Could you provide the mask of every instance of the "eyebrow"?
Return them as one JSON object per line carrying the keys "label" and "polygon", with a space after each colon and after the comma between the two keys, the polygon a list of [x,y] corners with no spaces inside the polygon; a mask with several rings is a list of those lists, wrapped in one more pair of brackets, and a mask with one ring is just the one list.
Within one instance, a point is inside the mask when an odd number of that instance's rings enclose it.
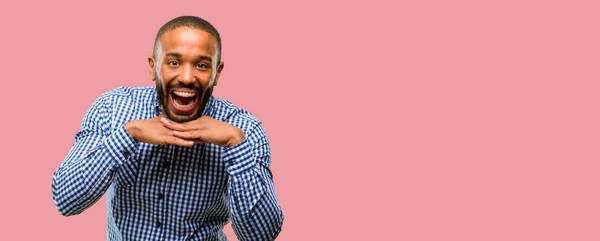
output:
{"label": "eyebrow", "polygon": [[[176,52],[170,52],[166,53],[166,56],[169,57],[181,58],[183,56],[180,53]],[[206,60],[212,62],[212,58],[210,56],[200,55],[199,57],[198,55],[197,61]]]}
{"label": "eyebrow", "polygon": [[212,62],[212,58],[210,56],[206,56],[202,55],[198,57],[197,60],[198,61],[205,60],[211,62]]}
{"label": "eyebrow", "polygon": [[169,56],[172,57],[180,58],[181,56],[181,54],[176,52],[170,52],[166,53],[166,56],[169,57]]}

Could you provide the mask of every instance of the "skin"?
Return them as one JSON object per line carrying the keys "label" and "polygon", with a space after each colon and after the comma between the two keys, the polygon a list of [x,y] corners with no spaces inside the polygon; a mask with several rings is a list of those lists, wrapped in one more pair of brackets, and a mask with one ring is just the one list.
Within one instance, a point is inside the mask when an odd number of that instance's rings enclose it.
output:
{"label": "skin", "polygon": [[[160,145],[172,144],[182,146],[192,146],[196,143],[212,143],[225,147],[230,147],[244,140],[245,136],[241,129],[227,123],[205,116],[197,117],[201,106],[198,102],[192,114],[183,115],[175,111],[170,104],[171,88],[178,87],[198,91],[197,95],[204,94],[209,85],[213,70],[211,66],[214,37],[205,31],[187,27],[181,27],[164,33],[161,39],[163,49],[161,62],[157,63],[152,56],[148,58],[151,76],[154,82],[159,77],[161,81],[166,100],[160,100],[164,110],[161,116],[146,120],[133,120],[127,123],[125,127],[133,138],[138,142]],[[218,84],[218,78],[225,64],[221,61],[216,69],[217,73],[214,86]],[[156,72],[155,64],[160,64],[160,73]],[[204,97],[200,96],[199,101]]]}

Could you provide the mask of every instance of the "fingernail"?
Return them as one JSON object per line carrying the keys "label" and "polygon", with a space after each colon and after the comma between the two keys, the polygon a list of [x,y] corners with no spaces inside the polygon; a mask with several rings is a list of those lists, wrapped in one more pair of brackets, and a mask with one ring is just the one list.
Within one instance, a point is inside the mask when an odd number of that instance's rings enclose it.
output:
{"label": "fingernail", "polygon": [[173,132],[174,134],[178,134],[179,132],[174,130]]}

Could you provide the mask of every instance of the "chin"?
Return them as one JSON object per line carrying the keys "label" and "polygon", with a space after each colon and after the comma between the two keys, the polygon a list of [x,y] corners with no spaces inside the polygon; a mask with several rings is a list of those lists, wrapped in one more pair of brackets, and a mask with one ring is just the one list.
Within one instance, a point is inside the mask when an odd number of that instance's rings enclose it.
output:
{"label": "chin", "polygon": [[169,107],[165,112],[169,120],[180,123],[188,122],[196,119],[200,117],[198,114],[198,110],[197,110],[193,113],[189,115],[181,115],[174,113]]}

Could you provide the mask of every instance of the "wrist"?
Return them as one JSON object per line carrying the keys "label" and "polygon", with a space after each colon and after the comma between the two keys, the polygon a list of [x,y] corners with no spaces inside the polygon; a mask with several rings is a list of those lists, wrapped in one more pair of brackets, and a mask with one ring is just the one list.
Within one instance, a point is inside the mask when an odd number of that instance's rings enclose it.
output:
{"label": "wrist", "polygon": [[129,132],[125,126],[128,125],[131,129],[131,125],[124,124],[115,129],[103,141],[104,145],[108,151],[114,158],[117,167],[123,165],[129,158],[133,154],[137,152],[138,148],[138,144],[133,137]]}
{"label": "wrist", "polygon": [[132,120],[132,121],[126,123],[124,126],[127,131],[133,139],[137,142],[138,142],[137,135],[136,136],[138,128],[137,127],[137,122],[136,120]]}
{"label": "wrist", "polygon": [[245,136],[242,130],[236,127],[232,133],[231,137],[229,139],[229,143],[228,141],[227,147],[231,147],[236,145],[245,140]]}

